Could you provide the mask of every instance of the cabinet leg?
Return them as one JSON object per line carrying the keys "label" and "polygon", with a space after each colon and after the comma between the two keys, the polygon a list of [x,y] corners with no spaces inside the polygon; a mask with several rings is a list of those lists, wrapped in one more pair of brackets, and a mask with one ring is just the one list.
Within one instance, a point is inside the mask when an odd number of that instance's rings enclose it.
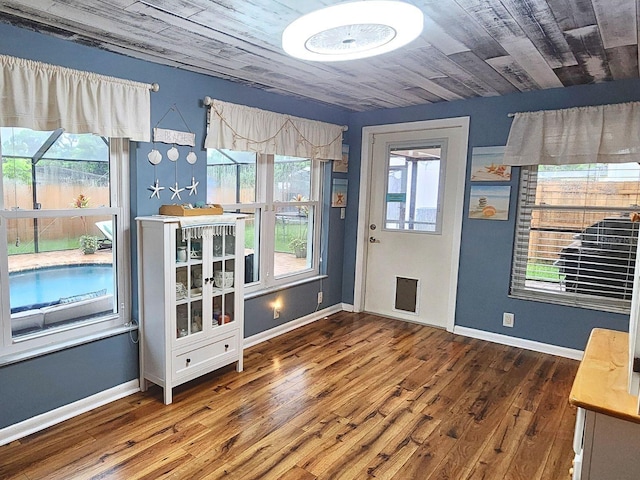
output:
{"label": "cabinet leg", "polygon": [[165,405],[168,405],[172,403],[172,388],[168,387],[164,387],[163,392],[164,390],[164,401]]}

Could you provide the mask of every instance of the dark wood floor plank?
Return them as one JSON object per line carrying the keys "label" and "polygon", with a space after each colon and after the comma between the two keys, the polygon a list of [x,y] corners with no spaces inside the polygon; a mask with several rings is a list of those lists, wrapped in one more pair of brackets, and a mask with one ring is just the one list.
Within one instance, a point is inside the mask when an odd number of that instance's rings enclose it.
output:
{"label": "dark wood floor plank", "polygon": [[439,329],[363,314],[342,312],[247,349],[244,372],[237,373],[231,365],[174,389],[174,404],[163,406],[161,389],[153,386],[146,392],[132,395],[0,448],[0,478],[20,480],[92,478],[123,479],[331,480],[338,479],[501,479],[552,480],[565,477],[572,458],[571,446],[575,415],[567,400],[578,362],[455,335]]}
{"label": "dark wood floor plank", "polygon": [[464,478],[466,470],[477,463],[483,449],[483,443],[494,434],[504,416],[504,406],[512,403],[517,393],[519,383],[524,375],[535,363],[535,357],[523,352],[521,361],[515,361],[513,368],[506,370],[497,369],[492,372],[494,376],[490,381],[486,383],[469,408],[469,414],[472,415],[472,420],[460,436],[454,447],[448,454],[445,460],[429,478]]}
{"label": "dark wood floor plank", "polygon": [[466,480],[487,480],[493,478],[504,478],[520,443],[521,439],[529,425],[533,416],[532,412],[527,411],[512,405],[510,412],[504,417],[493,434],[487,438],[479,458],[475,463]]}
{"label": "dark wood floor plank", "polygon": [[[543,474],[554,440],[558,435],[558,430],[565,408],[569,408],[566,395],[557,392],[551,389],[547,389],[522,439],[509,471],[505,478],[536,480],[544,478]],[[567,443],[570,443],[570,433],[567,437]],[[566,460],[570,462],[570,458]]]}

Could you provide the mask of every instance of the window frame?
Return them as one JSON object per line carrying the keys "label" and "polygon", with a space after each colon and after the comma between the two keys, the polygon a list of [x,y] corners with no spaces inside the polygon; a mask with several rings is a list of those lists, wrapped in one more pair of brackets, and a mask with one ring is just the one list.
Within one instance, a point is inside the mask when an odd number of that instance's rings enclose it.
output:
{"label": "window frame", "polygon": [[[310,199],[299,202],[295,201],[283,202],[274,200],[275,155],[256,153],[256,172],[255,201],[251,203],[221,203],[225,211],[240,213],[252,210],[260,213],[259,264],[259,278],[257,282],[245,284],[245,294],[257,294],[300,282],[317,277],[320,271],[320,262],[322,219],[322,195],[323,173],[322,162],[316,159],[305,159],[311,161],[310,184]],[[276,277],[274,273],[275,267],[275,241],[276,213],[278,208],[289,205],[299,207],[306,206],[313,210],[313,222],[308,223],[313,227],[310,261],[310,266],[302,270],[282,275]],[[216,165],[207,164],[207,169]]]}
{"label": "window frame", "polygon": [[[117,314],[101,317],[78,324],[70,325],[46,332],[14,338],[11,329],[11,320],[8,275],[7,220],[18,218],[44,218],[77,216],[77,212],[72,209],[61,210],[47,209],[42,210],[28,209],[6,210],[4,206],[3,183],[0,181],[0,357],[0,365],[22,360],[127,331],[133,328],[131,320],[131,262],[130,233],[130,176],[129,169],[130,143],[128,139],[118,138],[109,138],[109,166],[110,172],[109,191],[111,206],[107,207],[82,209],[85,215],[112,215],[114,219],[114,248],[118,249],[113,255],[116,272],[117,291],[114,296],[117,302]],[[0,164],[0,180],[3,168]],[[2,153],[0,144],[0,159]]]}
{"label": "window frame", "polygon": [[599,207],[595,205],[571,206],[555,205],[540,203],[536,205],[536,190],[538,182],[538,165],[520,166],[517,213],[515,227],[513,253],[510,276],[509,296],[513,298],[581,308],[607,312],[629,314],[631,305],[630,299],[608,297],[604,295],[590,294],[575,292],[543,290],[527,287],[526,270],[529,257],[529,247],[531,228],[531,221],[534,211],[573,210],[578,210],[586,213],[598,211],[605,213],[629,213],[631,207]]}

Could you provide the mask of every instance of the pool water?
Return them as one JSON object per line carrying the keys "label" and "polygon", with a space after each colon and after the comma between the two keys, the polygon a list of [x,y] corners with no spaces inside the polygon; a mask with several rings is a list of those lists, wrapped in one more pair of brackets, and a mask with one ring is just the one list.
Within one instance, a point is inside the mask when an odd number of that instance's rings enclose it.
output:
{"label": "pool water", "polygon": [[68,265],[35,269],[22,272],[14,272],[9,274],[10,282],[10,304],[12,310],[21,307],[46,303],[56,302],[61,298],[84,294],[106,289],[108,294],[112,294],[114,283],[112,264],[85,264],[83,265]]}

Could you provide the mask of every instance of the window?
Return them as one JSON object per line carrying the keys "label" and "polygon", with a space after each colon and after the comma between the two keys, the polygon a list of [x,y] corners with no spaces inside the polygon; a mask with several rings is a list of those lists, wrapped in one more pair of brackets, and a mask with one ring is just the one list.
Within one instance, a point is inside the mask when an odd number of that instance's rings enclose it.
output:
{"label": "window", "polygon": [[608,311],[629,313],[631,300],[640,214],[640,166],[636,163],[619,164],[594,164],[522,167],[517,224],[511,283],[511,294],[516,297]]}
{"label": "window", "polygon": [[35,131],[24,128],[0,128],[0,140],[2,159],[2,196],[0,247],[6,260],[0,263],[1,308],[3,339],[1,356],[73,341],[77,339],[99,334],[129,322],[129,284],[130,272],[128,247],[122,236],[128,229],[128,179],[125,166],[128,162],[128,141],[117,139],[108,140],[99,136],[68,134],[61,129],[47,132]]}
{"label": "window", "polygon": [[318,274],[320,221],[320,167],[312,159],[226,150],[208,149],[208,171],[207,202],[223,204],[225,210],[247,214],[245,248],[245,279],[248,291],[274,286],[313,276]]}
{"label": "window", "polygon": [[429,233],[441,233],[441,209],[443,189],[441,185],[444,181],[444,162],[441,162],[441,145],[434,146],[403,148],[391,148],[389,152],[385,209],[385,228],[391,230],[399,230]]}

